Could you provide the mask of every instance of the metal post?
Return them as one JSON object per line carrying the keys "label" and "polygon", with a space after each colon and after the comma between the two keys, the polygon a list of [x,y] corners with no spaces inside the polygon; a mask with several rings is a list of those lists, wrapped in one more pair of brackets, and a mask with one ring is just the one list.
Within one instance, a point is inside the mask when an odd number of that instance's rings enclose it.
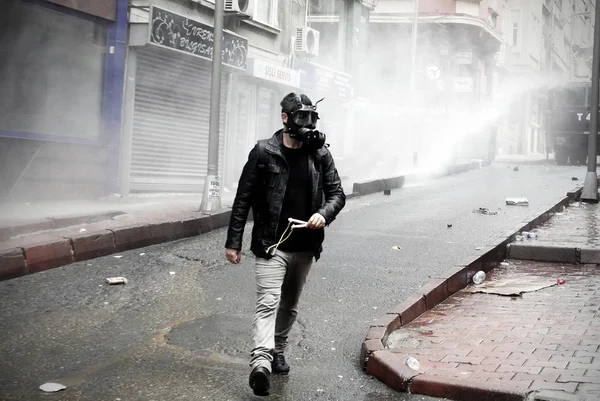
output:
{"label": "metal post", "polygon": [[597,165],[597,149],[598,123],[599,97],[600,93],[599,83],[600,73],[600,7],[596,6],[595,13],[595,24],[594,31],[593,54],[592,81],[591,117],[590,132],[588,140],[588,170],[586,175],[581,197],[582,200],[588,202],[598,202],[598,187],[596,167]]}
{"label": "metal post", "polygon": [[205,212],[209,212],[217,210],[221,208],[221,199],[220,182],[218,174],[220,107],[221,89],[221,64],[222,44],[224,21],[224,0],[215,0],[214,23],[214,38],[212,60],[211,99],[209,126],[208,163],[200,211]]}
{"label": "metal post", "polygon": [[412,26],[411,47],[411,64],[410,87],[410,92],[413,93],[416,87],[416,50],[417,46],[418,24],[419,4],[419,0],[414,0],[414,9]]}

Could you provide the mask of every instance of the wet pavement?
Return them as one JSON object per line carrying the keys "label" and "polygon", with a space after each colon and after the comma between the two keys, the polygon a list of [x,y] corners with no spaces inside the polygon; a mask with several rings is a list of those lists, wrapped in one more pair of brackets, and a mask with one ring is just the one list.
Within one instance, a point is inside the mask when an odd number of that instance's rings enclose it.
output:
{"label": "wet pavement", "polygon": [[[250,322],[254,306],[253,258],[246,253],[240,265],[229,265],[224,259],[225,228],[199,236],[135,250],[76,263],[0,283],[0,399],[5,400],[255,400],[247,384],[251,330]],[[525,166],[515,173],[511,166],[491,167],[396,190],[389,196],[378,194],[351,199],[342,214],[327,231],[324,256],[312,269],[300,304],[299,317],[288,356],[293,369],[289,377],[274,378],[271,400],[433,400],[423,396],[397,393],[363,372],[359,360],[360,347],[370,323],[429,281],[430,277],[480,252],[477,250],[520,222],[546,209],[573,187],[570,176],[584,173],[583,169],[552,166]],[[58,394],[42,394],[37,387],[47,381],[59,381],[69,387]],[[530,207],[508,207],[503,204],[506,196],[528,196]],[[128,285],[106,286],[104,279],[120,275],[129,278]],[[481,206],[500,211],[494,216],[472,213]],[[245,238],[247,250],[250,229],[248,225]]]}

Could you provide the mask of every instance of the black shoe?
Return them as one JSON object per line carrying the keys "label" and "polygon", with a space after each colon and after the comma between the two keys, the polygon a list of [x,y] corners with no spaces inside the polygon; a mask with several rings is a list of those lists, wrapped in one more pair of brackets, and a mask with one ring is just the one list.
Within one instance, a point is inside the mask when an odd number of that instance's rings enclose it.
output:
{"label": "black shoe", "polygon": [[249,379],[249,384],[253,391],[255,395],[260,396],[268,396],[270,388],[269,377],[269,371],[264,367],[258,367],[254,368],[251,373]]}
{"label": "black shoe", "polygon": [[274,353],[273,361],[271,367],[272,367],[272,371],[277,374],[288,374],[290,370],[290,366],[286,363],[285,358],[283,353],[276,353],[275,355]]}

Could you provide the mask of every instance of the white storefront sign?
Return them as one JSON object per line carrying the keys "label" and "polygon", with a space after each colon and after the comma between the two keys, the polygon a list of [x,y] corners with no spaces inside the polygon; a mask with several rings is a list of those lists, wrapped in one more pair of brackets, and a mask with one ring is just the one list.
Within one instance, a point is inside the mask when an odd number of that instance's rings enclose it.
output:
{"label": "white storefront sign", "polygon": [[464,64],[468,65],[472,64],[472,61],[473,57],[472,52],[468,51],[464,51],[460,52],[455,52],[455,56],[454,54],[456,64]]}
{"label": "white storefront sign", "polygon": [[473,92],[474,88],[474,83],[473,78],[467,77],[456,77],[454,80],[454,91],[457,92]]}
{"label": "white storefront sign", "polygon": [[251,59],[251,71],[253,76],[263,79],[282,84],[293,87],[300,87],[300,75],[298,71],[282,66],[264,61],[259,59]]}

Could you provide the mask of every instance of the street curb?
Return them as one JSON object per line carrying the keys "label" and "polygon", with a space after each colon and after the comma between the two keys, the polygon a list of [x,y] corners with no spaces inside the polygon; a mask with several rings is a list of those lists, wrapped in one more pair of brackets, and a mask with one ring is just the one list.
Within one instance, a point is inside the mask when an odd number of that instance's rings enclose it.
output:
{"label": "street curb", "polygon": [[110,219],[126,213],[121,211],[112,211],[110,212],[103,212],[81,215],[76,215],[42,219],[30,222],[26,224],[18,225],[10,225],[0,226],[0,241],[9,239],[14,236],[58,229],[80,224],[88,224]]}
{"label": "street curb", "polygon": [[[124,226],[59,237],[47,238],[37,243],[5,248],[0,247],[0,281],[19,277],[24,275],[119,252],[195,236],[228,226],[232,209],[224,209],[198,217],[175,218],[154,223],[137,223]],[[79,216],[71,216],[54,219],[48,219],[17,227],[0,227],[0,241],[3,235],[12,236],[33,231],[45,231],[80,224],[108,220],[123,213],[118,211]],[[407,177],[403,175],[354,184],[353,192],[345,197],[349,199],[386,189],[402,188]],[[439,177],[482,167],[478,161],[455,166]],[[252,219],[251,212],[248,220]]]}
{"label": "street curb", "polygon": [[[383,190],[401,189],[407,180],[415,174],[404,174],[386,178],[357,182],[353,183],[353,188],[352,193],[353,197],[371,194],[385,191]],[[468,163],[462,163],[450,166],[448,168],[445,172],[436,176],[436,178],[466,172],[472,170],[479,169],[482,167],[482,163],[478,162],[470,162]]]}
{"label": "street curb", "polygon": [[515,160],[501,160],[496,159],[493,163],[509,165],[535,165],[554,164],[556,163],[554,159],[550,159],[546,160],[547,159],[533,160],[525,160],[521,161]]}
{"label": "street curb", "polygon": [[557,244],[544,244],[514,243],[508,245],[508,255],[509,259],[560,263],[579,264],[600,264],[600,250],[595,248],[582,247],[564,246]]}
{"label": "street curb", "polygon": [[228,225],[231,214],[231,209],[224,209],[219,211],[197,217],[189,217],[147,224],[139,223],[109,229],[105,229],[67,236],[52,236],[33,243],[0,250],[0,281],[9,279],[77,262],[128,250],[199,235]]}
{"label": "street curb", "polygon": [[413,378],[407,378],[405,367],[399,358],[386,349],[387,338],[394,331],[408,324],[427,311],[433,308],[455,293],[467,287],[476,272],[482,270],[488,273],[507,257],[509,245],[520,232],[530,230],[548,221],[554,214],[563,210],[580,197],[582,187],[568,192],[566,196],[560,199],[550,208],[531,220],[527,219],[519,223],[512,229],[498,238],[498,243],[484,247],[483,254],[474,259],[471,257],[467,260],[431,278],[429,282],[372,324],[369,328],[360,350],[360,366],[367,372],[392,388],[416,394],[443,397],[461,401],[478,399],[495,400],[523,400],[524,394],[512,390],[484,385],[468,386],[463,381],[424,375],[419,375]]}

